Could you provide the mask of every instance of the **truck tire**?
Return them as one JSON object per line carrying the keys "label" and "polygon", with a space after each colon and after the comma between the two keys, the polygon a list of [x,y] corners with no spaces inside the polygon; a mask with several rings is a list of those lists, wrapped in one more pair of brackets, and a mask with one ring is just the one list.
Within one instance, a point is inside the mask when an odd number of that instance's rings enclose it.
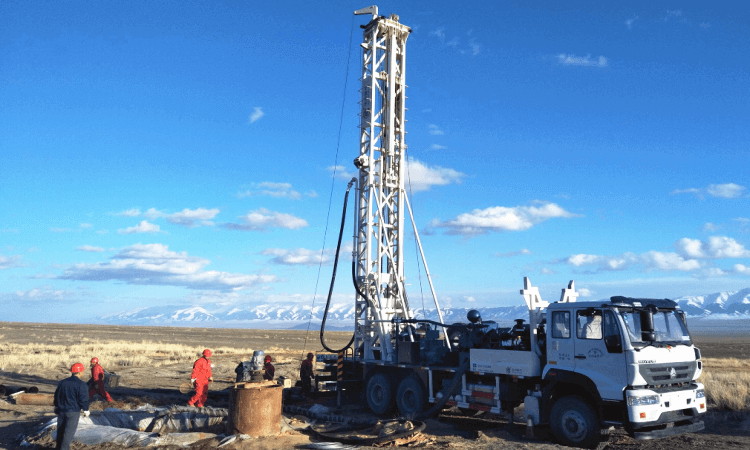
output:
{"label": "truck tire", "polygon": [[378,415],[382,415],[390,412],[393,408],[393,389],[389,379],[384,373],[375,373],[368,381],[366,388],[366,397],[368,405],[372,412]]}
{"label": "truck tire", "polygon": [[563,397],[556,401],[552,407],[550,417],[550,425],[552,432],[555,437],[561,444],[575,447],[592,448],[596,448],[600,440],[600,428],[597,417],[593,409],[584,400],[579,397]]}
{"label": "truck tire", "polygon": [[413,374],[404,378],[400,383],[397,391],[396,400],[397,405],[400,415],[409,420],[413,419],[420,415],[424,409],[426,395],[421,381]]}

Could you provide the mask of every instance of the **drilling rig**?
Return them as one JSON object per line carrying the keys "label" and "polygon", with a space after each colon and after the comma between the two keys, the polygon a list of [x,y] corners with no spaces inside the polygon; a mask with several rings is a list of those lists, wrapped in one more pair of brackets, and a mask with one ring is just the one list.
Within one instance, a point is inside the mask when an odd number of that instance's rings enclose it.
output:
{"label": "drilling rig", "polygon": [[[560,300],[551,304],[542,300],[538,289],[526,277],[521,292],[529,313],[510,328],[483,319],[477,310],[468,311],[467,323],[444,324],[406,191],[406,42],[411,31],[395,14],[380,16],[375,5],[354,12],[372,18],[363,28],[361,79],[359,155],[353,160],[359,175],[348,185],[356,184],[352,277],[355,289],[355,332],[344,362],[344,377],[338,388],[363,392],[370,410],[383,416],[396,408],[403,418],[424,418],[447,406],[513,416],[516,408],[523,404],[527,426],[548,425],[559,443],[580,447],[597,447],[601,429],[620,425],[635,439],[651,439],[702,430],[706,404],[704,386],[696,381],[702,372],[701,353],[692,343],[684,313],[669,299],[638,299],[615,296],[608,301],[578,302],[573,280],[562,291]],[[407,210],[438,315],[438,321],[414,318],[405,289],[404,260],[404,236]]]}

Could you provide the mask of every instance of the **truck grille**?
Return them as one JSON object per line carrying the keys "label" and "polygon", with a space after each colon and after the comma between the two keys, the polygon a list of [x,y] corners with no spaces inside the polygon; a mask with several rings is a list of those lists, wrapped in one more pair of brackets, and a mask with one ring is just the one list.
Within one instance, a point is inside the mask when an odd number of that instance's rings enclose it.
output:
{"label": "truck grille", "polygon": [[678,384],[692,381],[692,378],[696,371],[697,363],[693,360],[692,362],[640,365],[639,370],[641,375],[646,381],[648,385],[667,385]]}

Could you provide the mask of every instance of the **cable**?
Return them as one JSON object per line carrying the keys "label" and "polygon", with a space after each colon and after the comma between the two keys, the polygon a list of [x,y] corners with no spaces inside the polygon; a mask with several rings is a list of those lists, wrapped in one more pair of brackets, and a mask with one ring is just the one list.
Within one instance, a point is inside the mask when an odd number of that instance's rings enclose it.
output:
{"label": "cable", "polygon": [[340,116],[340,122],[337,142],[335,159],[333,169],[331,189],[329,197],[328,211],[326,218],[326,225],[324,233],[323,246],[321,250],[320,260],[318,270],[313,299],[304,342],[302,352],[302,358],[304,358],[307,342],[309,335],[310,327],[314,312],[314,308],[323,260],[327,235],[328,225],[336,176],[336,171],[339,151],[344,109],[346,102],[346,91],[348,84],[348,78],[351,52],[354,24],[354,15],[352,15],[352,20],[350,30],[350,44],[347,61],[344,91]]}
{"label": "cable", "polygon": [[[415,251],[418,270],[417,269],[419,283],[420,287],[420,291],[422,303],[422,314],[425,319],[427,317],[425,308],[424,299],[423,288],[421,278],[420,258],[419,249],[416,240],[416,234],[415,237]],[[406,164],[407,176],[407,180],[409,187],[409,196],[413,198],[412,191],[412,187],[410,179],[410,172],[407,151],[405,148],[404,153]],[[413,216],[411,219],[414,220]]]}
{"label": "cable", "polygon": [[346,214],[348,199],[348,195],[352,186],[356,182],[356,178],[352,178],[347,187],[344,200],[340,229],[335,256],[332,277],[325,309],[322,319],[320,331],[320,340],[323,347],[328,351],[332,353],[338,353],[345,350],[351,346],[355,338],[355,334],[353,334],[351,339],[347,345],[341,349],[335,350],[329,348],[325,342],[324,334],[325,330],[325,325],[330,304],[335,281],[340,250],[344,229]]}

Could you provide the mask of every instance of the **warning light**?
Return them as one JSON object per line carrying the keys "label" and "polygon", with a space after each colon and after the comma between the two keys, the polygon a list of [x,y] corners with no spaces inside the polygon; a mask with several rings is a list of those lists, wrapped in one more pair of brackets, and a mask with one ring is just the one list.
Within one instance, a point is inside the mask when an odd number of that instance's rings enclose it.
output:
{"label": "warning light", "polygon": [[640,419],[644,419],[646,418],[646,414],[645,412],[641,412],[640,415]]}

